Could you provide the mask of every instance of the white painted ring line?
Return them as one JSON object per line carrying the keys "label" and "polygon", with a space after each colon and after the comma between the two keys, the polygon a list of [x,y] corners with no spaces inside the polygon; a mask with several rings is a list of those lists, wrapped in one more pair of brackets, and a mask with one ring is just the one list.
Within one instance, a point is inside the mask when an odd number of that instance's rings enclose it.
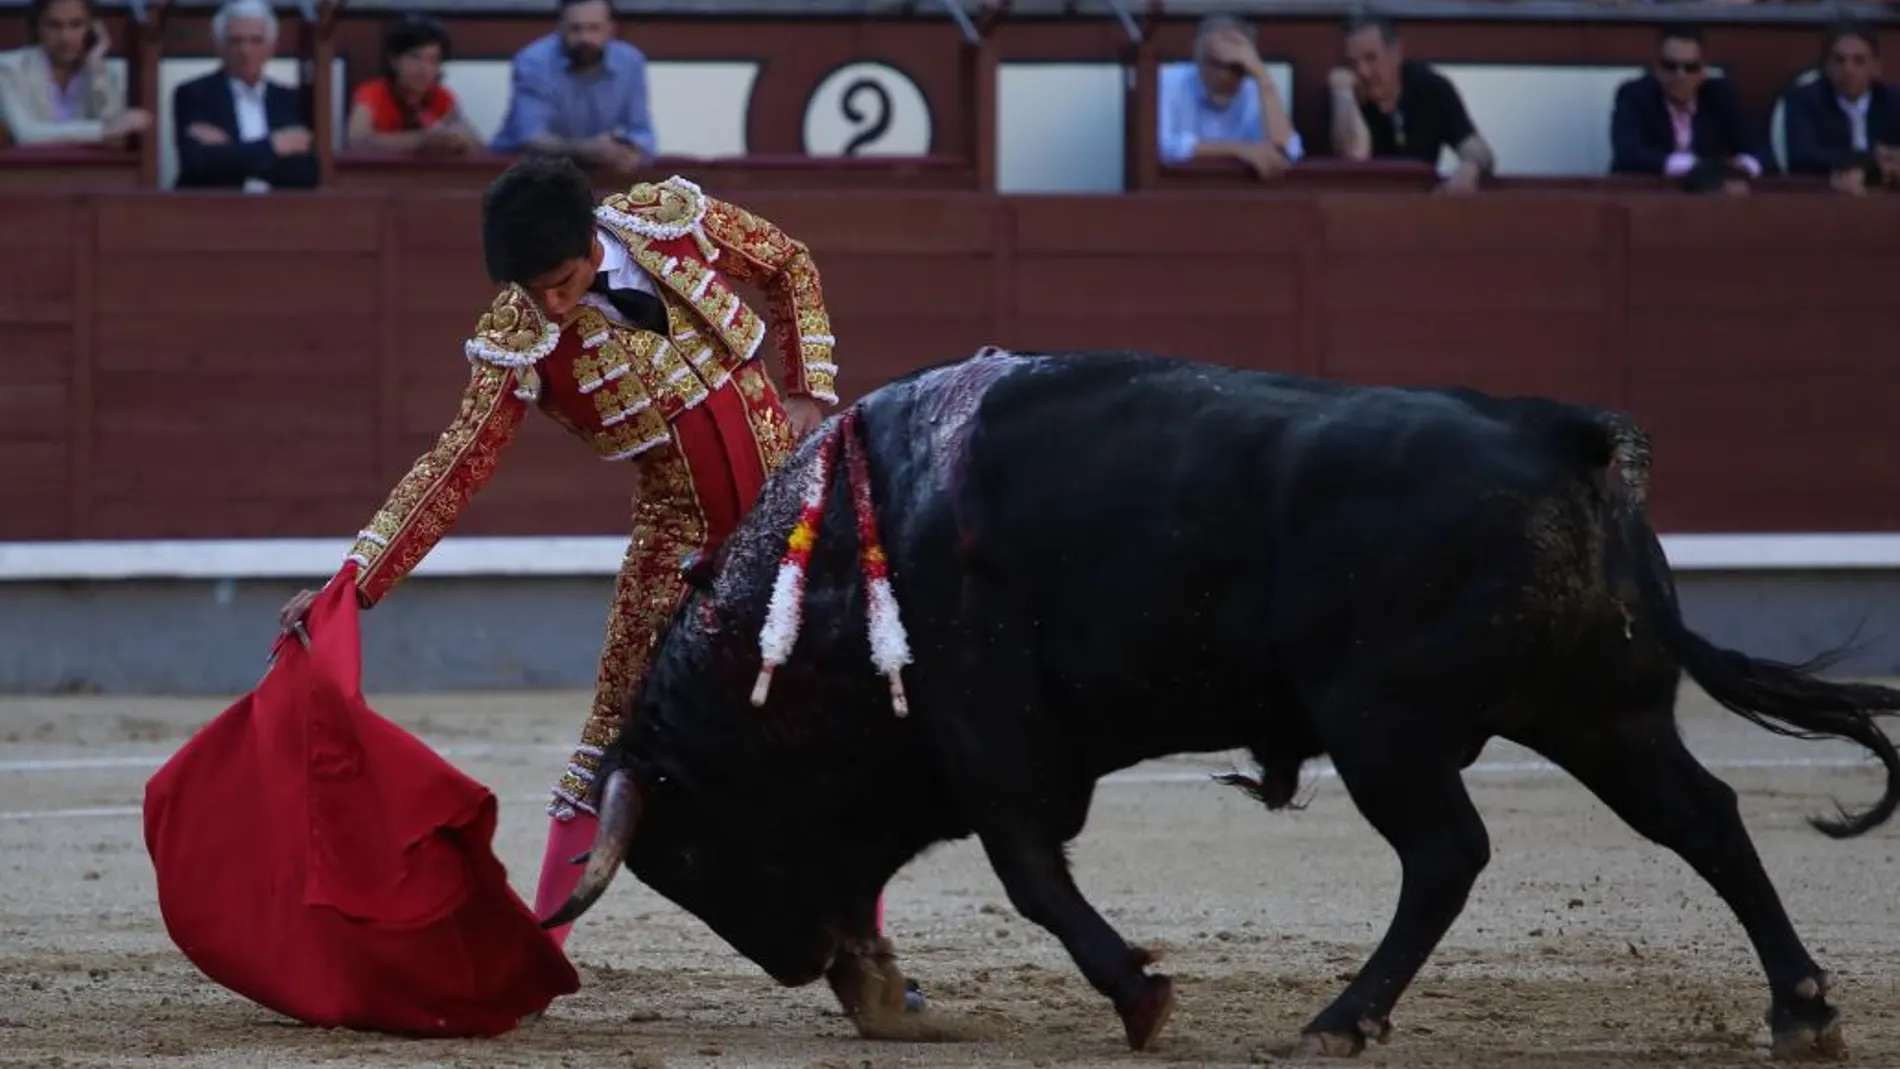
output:
{"label": "white painted ring line", "polygon": [[[1841,769],[1877,766],[1869,758],[1783,758],[1702,759],[1701,764],[1710,770]],[[133,817],[143,814],[139,806],[87,807],[46,810],[0,811],[0,820],[20,821]],[[1159,786],[1212,783],[1212,778],[1224,772],[1211,770],[1204,772],[1119,772],[1103,778],[1099,784],[1104,787]],[[1552,763],[1541,761],[1480,761],[1464,771],[1467,775],[1542,778],[1568,775]],[[59,767],[20,767],[34,762],[10,762],[0,765],[0,771],[29,772],[74,770],[72,762],[54,762]],[[1302,771],[1302,783],[1309,779],[1336,780],[1337,772],[1328,764],[1322,763]],[[538,746],[473,748],[504,752],[563,750],[567,747]],[[163,762],[163,757],[131,759],[115,758],[94,759],[98,762],[146,761],[153,769]],[[514,801],[525,803],[545,802],[545,792],[517,796]],[[108,768],[132,767],[122,763],[99,763],[85,767]]]}

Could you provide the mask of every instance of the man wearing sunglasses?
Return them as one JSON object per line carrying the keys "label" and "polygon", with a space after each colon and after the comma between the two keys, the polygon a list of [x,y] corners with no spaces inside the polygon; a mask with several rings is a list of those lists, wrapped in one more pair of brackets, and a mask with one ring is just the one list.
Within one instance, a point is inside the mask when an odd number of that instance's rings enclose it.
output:
{"label": "man wearing sunglasses", "polygon": [[1738,192],[1746,189],[1746,181],[1763,173],[1762,155],[1745,123],[1732,85],[1727,78],[1708,76],[1699,28],[1672,24],[1662,29],[1651,71],[1622,84],[1617,91],[1611,125],[1612,173],[1656,175],[1681,181],[1690,188],[1726,188]]}

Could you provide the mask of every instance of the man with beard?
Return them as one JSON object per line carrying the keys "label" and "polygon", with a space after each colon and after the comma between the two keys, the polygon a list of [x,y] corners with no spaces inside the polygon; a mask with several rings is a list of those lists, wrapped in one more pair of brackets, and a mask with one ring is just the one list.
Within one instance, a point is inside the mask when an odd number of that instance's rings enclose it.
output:
{"label": "man with beard", "polygon": [[511,154],[527,151],[567,156],[586,166],[619,175],[630,174],[658,154],[648,103],[645,56],[634,45],[616,38],[617,27],[608,0],[560,0],[558,29],[532,42],[515,55],[511,69],[512,92],[508,112],[491,145],[495,152]]}

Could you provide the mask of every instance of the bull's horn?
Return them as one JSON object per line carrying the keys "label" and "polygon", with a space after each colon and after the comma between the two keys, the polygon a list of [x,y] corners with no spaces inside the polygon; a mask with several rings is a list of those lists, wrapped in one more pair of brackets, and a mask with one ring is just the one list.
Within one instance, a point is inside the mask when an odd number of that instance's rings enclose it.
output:
{"label": "bull's horn", "polygon": [[625,769],[617,769],[610,774],[603,789],[599,823],[594,845],[585,857],[587,866],[580,882],[559,910],[540,924],[545,929],[556,929],[571,923],[587,911],[608,887],[622,864],[640,814],[641,802],[636,784]]}

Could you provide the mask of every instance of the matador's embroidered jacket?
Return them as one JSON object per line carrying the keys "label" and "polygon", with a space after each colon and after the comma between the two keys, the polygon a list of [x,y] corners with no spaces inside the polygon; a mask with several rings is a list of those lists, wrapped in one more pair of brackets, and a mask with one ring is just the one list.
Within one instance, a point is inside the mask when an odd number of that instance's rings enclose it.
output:
{"label": "matador's embroidered jacket", "polygon": [[767,326],[726,280],[760,285],[769,298],[768,313],[780,328],[786,394],[835,403],[833,344],[818,275],[808,249],[772,224],[734,205],[707,196],[692,182],[676,177],[608,196],[596,209],[596,222],[619,238],[640,266],[660,283],[671,324],[668,336],[610,321],[592,296],[559,324],[548,320],[534,300],[514,285],[500,293],[464,347],[473,370],[456,417],[429,452],[417,460],[359,536],[348,559],[357,562],[359,600],[372,606],[405,576],[447,532],[474,494],[487,481],[530,404],[539,408],[610,460],[625,460],[669,444],[669,421],[725,384],[734,371],[755,358]]}

